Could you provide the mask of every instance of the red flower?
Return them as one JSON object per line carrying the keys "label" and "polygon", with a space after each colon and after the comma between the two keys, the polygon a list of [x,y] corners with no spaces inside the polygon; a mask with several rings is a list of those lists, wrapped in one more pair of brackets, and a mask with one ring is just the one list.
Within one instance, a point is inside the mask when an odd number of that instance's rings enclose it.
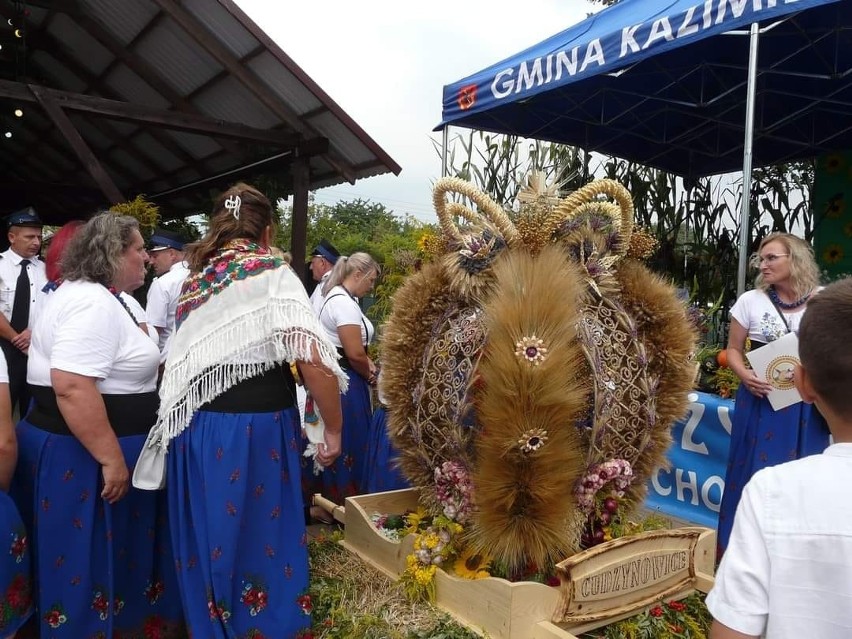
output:
{"label": "red flower", "polygon": [[670,609],[680,613],[686,609],[686,605],[681,602],[672,600],[666,604]]}
{"label": "red flower", "polygon": [[15,535],[10,550],[11,554],[16,558],[16,562],[20,563],[22,557],[27,550],[28,542],[26,536],[20,536]]}
{"label": "red flower", "polygon": [[30,583],[24,576],[19,574],[13,580],[7,589],[5,598],[9,605],[15,610],[23,610],[27,608],[31,605]]}
{"label": "red flower", "polygon": [[312,603],[311,598],[309,594],[305,594],[297,597],[297,603],[305,615],[310,615],[312,610]]}
{"label": "red flower", "polygon": [[663,610],[660,606],[656,606],[649,611],[650,615],[654,617],[660,617],[662,616],[664,611]]}
{"label": "red flower", "polygon": [[164,636],[162,619],[158,616],[154,616],[147,619],[146,620],[143,627],[143,634],[146,639],[163,639]]}

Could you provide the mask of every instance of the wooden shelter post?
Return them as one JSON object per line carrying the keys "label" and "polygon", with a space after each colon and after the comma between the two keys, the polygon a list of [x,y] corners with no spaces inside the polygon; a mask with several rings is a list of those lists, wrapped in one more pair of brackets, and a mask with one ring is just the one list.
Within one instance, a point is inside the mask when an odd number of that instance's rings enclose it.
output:
{"label": "wooden shelter post", "polygon": [[292,255],[292,263],[298,275],[303,275],[306,253],[308,204],[309,182],[309,163],[306,157],[297,157],[291,165],[293,189],[292,227],[290,251]]}

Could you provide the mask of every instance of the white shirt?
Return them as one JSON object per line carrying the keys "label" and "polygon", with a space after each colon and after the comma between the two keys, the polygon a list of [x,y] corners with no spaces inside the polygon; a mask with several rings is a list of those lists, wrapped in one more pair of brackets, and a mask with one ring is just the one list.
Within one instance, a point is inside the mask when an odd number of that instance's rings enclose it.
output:
{"label": "white shirt", "polygon": [[[740,296],[730,311],[731,316],[742,326],[747,329],[749,338],[764,343],[768,343],[781,337],[788,332],[777,310],[769,298],[766,292],[760,289],[754,289],[746,292]],[[791,332],[798,332],[798,328],[806,308],[806,304],[793,311],[784,312],[784,316]]]}
{"label": "white shirt", "polygon": [[153,280],[148,290],[146,312],[148,322],[159,330],[159,347],[165,358],[167,352],[166,345],[170,334],[174,331],[176,310],[181,292],[182,283],[190,273],[186,262],[182,261],[172,265],[169,271]]}
{"label": "white shirt", "polygon": [[705,601],[714,618],[730,628],[749,635],[765,634],[768,639],[812,637],[816,639],[847,639],[852,636],[852,501],[849,497],[849,488],[852,484],[852,443],[830,445],[825,452],[758,471],[745,487],[735,517],[730,541],[717,573],[714,587]]}
{"label": "white shirt", "polygon": [[8,384],[9,380],[7,362],[6,362],[4,353],[0,349],[0,384]]}
{"label": "white shirt", "polygon": [[98,379],[97,389],[103,393],[119,394],[149,392],[156,389],[159,355],[158,347],[139,327],[135,320],[112,294],[103,285],[82,281],[66,281],[57,290],[46,297],[34,327],[29,353],[27,381],[32,385],[51,386],[50,371],[56,369]]}
{"label": "white shirt", "polygon": [[[0,254],[0,310],[7,320],[11,320],[18,278],[20,274],[20,264],[23,259],[10,248]],[[37,256],[32,258],[25,258],[31,261],[26,267],[30,283],[30,310],[28,327],[33,328],[36,313],[34,311],[36,300],[40,295],[43,288],[47,281],[44,263]]]}
{"label": "white shirt", "polygon": [[322,308],[325,297],[322,292],[324,286],[330,276],[330,272],[327,272],[317,284],[311,294],[310,299],[312,305],[316,314],[319,315]]}
{"label": "white shirt", "polygon": [[339,326],[356,325],[360,326],[361,332],[361,343],[365,345],[369,344],[373,337],[374,330],[371,321],[363,314],[357,301],[341,286],[333,287],[324,299],[319,315],[320,324],[335,347],[342,348],[337,329]]}

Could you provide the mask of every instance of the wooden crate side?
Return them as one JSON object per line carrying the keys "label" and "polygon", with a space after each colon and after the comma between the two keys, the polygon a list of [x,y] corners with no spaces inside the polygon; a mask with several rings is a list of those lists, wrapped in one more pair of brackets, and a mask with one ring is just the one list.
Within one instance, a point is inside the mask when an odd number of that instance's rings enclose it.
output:
{"label": "wooden crate side", "polygon": [[394,542],[381,535],[373,524],[371,517],[375,514],[400,514],[408,510],[414,510],[417,506],[417,491],[409,489],[346,498],[346,527],[344,539],[341,543],[346,548],[354,552],[366,562],[393,579],[398,579],[405,569],[406,556],[413,551],[413,535],[409,536],[401,542]]}
{"label": "wooden crate side", "polygon": [[531,639],[533,626],[540,620],[550,618],[559,601],[559,594],[556,588],[533,582],[511,582],[498,578],[487,578],[475,580],[464,579],[440,570],[436,575],[436,604],[455,618],[468,627],[495,639]]}

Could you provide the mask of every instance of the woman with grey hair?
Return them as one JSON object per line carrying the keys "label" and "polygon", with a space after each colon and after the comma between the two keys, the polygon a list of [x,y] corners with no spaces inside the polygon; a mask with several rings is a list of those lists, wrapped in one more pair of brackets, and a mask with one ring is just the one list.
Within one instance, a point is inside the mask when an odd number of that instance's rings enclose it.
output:
{"label": "woman with grey hair", "polygon": [[18,424],[19,454],[15,496],[24,518],[30,525],[35,558],[36,606],[40,636],[94,637],[139,636],[181,637],[185,635],[168,537],[165,499],[159,494],[130,488],[130,474],[158,411],[156,386],[159,352],[118,294],[142,285],[148,258],[136,219],[102,212],[83,225],[65,248],[61,261],[64,280],[46,299],[34,326],[27,379],[35,399],[27,416]]}

